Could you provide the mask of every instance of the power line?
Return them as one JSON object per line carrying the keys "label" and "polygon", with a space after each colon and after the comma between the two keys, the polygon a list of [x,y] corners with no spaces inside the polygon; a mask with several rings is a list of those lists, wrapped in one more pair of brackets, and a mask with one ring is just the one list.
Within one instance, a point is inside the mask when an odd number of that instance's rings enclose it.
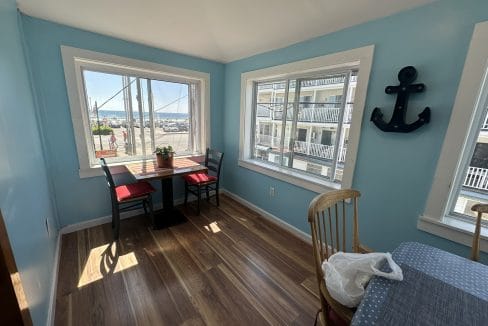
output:
{"label": "power line", "polygon": [[108,99],[104,102],[97,108],[98,110],[106,104],[111,100],[114,98],[131,85],[137,79],[133,79],[130,83],[121,89]]}
{"label": "power line", "polygon": [[[137,79],[133,79],[130,83],[118,91],[99,106],[98,105],[97,110],[99,110],[106,104],[122,92],[127,88],[133,84],[136,80]],[[189,95],[184,95],[165,105],[159,108],[154,110],[156,112],[162,110],[167,107],[180,100],[187,97]]]}
{"label": "power line", "polygon": [[154,110],[155,112],[158,111],[162,110],[163,109],[180,100],[188,96],[189,95],[185,95],[181,97],[180,97],[169,103],[159,108]]}

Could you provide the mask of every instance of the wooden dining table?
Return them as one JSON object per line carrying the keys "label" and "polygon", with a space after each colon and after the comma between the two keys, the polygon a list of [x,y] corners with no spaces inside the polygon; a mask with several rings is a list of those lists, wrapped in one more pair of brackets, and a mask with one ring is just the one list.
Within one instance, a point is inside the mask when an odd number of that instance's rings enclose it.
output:
{"label": "wooden dining table", "polygon": [[126,164],[125,166],[135,179],[139,181],[161,180],[162,192],[162,202],[163,206],[162,210],[155,212],[154,224],[154,228],[157,229],[180,222],[184,220],[184,216],[174,207],[173,180],[174,177],[182,176],[194,173],[207,172],[207,168],[199,163],[188,158],[175,158],[174,161],[173,168],[158,168],[156,160],[147,160],[140,162]]}
{"label": "wooden dining table", "polygon": [[[365,295],[354,315],[351,325],[479,325],[488,325],[488,266],[478,263],[431,246],[415,242],[405,242],[392,252],[392,258],[401,267],[404,277],[402,281],[389,280],[381,277],[373,277],[366,288]],[[381,270],[389,271],[385,264]]]}

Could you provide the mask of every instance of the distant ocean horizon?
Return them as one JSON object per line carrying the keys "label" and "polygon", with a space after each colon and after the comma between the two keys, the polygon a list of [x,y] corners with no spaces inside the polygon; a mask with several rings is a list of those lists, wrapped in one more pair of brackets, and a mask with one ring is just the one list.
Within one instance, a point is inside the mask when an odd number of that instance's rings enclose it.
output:
{"label": "distant ocean horizon", "polygon": [[[189,118],[189,115],[187,113],[165,112],[155,112],[155,118],[159,120],[165,119],[178,120],[184,120]],[[99,111],[99,117],[102,121],[102,119],[111,119],[126,120],[126,112],[124,111],[100,110]],[[139,112],[133,112],[133,117],[138,120],[139,117]],[[149,113],[144,111],[144,119],[147,120],[149,119]],[[93,113],[91,116],[95,116]]]}

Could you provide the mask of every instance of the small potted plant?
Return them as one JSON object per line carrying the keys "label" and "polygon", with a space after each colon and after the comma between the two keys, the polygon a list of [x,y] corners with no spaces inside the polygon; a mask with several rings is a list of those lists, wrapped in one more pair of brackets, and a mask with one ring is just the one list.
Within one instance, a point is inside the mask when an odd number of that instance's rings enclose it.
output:
{"label": "small potted plant", "polygon": [[173,168],[174,151],[171,145],[166,146],[162,147],[157,146],[154,152],[156,154],[157,162],[157,166],[160,168]]}

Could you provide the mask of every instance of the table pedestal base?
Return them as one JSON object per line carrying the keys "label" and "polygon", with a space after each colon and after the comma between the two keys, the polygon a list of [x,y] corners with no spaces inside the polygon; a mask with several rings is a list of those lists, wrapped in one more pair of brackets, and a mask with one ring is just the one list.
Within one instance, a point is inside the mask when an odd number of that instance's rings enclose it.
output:
{"label": "table pedestal base", "polygon": [[154,229],[160,229],[180,224],[186,222],[186,218],[181,212],[174,208],[173,201],[173,185],[172,178],[161,178],[162,192],[162,197],[163,209],[158,211],[154,212]]}

